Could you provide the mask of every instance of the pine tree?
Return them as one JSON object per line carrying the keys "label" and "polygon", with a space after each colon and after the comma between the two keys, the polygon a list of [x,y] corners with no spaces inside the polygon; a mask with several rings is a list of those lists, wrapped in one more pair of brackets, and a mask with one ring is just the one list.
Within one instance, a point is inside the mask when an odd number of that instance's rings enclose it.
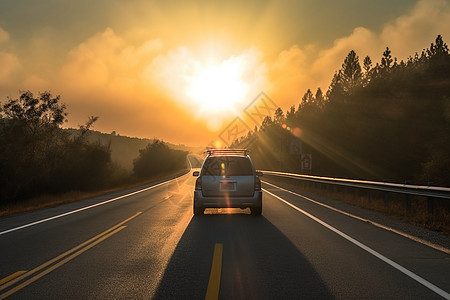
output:
{"label": "pine tree", "polygon": [[363,62],[363,67],[366,75],[367,74],[370,72],[370,71],[372,67],[372,61],[370,57],[368,56],[366,56]]}
{"label": "pine tree", "polygon": [[351,50],[345,59],[341,71],[341,81],[343,89],[347,94],[351,94],[353,92],[354,88],[361,84],[362,75],[361,68],[359,61],[359,57],[356,55],[355,51]]}
{"label": "pine tree", "polygon": [[275,112],[274,115],[274,122],[278,124],[280,124],[284,123],[285,117],[283,111],[280,107],[278,107]]}
{"label": "pine tree", "polygon": [[315,95],[315,103],[318,108],[322,108],[325,104],[325,99],[322,91],[321,88],[318,88]]}
{"label": "pine tree", "polygon": [[286,114],[286,119],[288,120],[292,120],[290,119],[294,118],[295,114],[295,107],[296,106],[292,105],[289,110],[288,110]]}
{"label": "pine tree", "polygon": [[264,131],[270,127],[275,123],[273,122],[271,117],[270,116],[266,116],[263,120],[261,124],[260,130]]}
{"label": "pine tree", "polygon": [[332,100],[330,99],[340,98],[343,94],[344,96],[344,92],[341,79],[341,71],[337,72],[336,72],[333,77],[329,87],[327,91],[327,99]]}
{"label": "pine tree", "polygon": [[393,61],[391,54],[391,52],[389,49],[389,47],[386,47],[386,50],[383,52],[383,56],[381,60],[381,69],[387,71],[388,71],[391,69],[391,65]]}
{"label": "pine tree", "polygon": [[363,62],[363,66],[364,72],[362,82],[363,80],[363,86],[367,86],[370,81],[370,77],[372,68],[372,61],[370,57],[368,56],[366,56]]}
{"label": "pine tree", "polygon": [[314,96],[310,89],[309,88],[302,98],[300,103],[299,106],[298,110],[300,110],[306,106],[313,103],[314,101]]}
{"label": "pine tree", "polygon": [[441,35],[438,35],[435,41],[435,44],[431,43],[431,45],[429,49],[427,49],[427,53],[429,57],[443,55],[443,56],[448,55],[449,55],[449,49],[446,43],[445,44]]}

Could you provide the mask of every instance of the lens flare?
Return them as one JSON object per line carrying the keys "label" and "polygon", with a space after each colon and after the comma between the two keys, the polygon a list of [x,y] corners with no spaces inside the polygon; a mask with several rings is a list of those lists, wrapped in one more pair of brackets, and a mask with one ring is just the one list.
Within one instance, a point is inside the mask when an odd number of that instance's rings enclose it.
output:
{"label": "lens flare", "polygon": [[224,110],[232,110],[235,104],[243,101],[248,89],[247,85],[243,80],[244,69],[242,60],[232,57],[220,63],[209,63],[205,65],[197,63],[194,74],[188,78],[189,85],[186,93],[189,98],[200,105],[199,108],[205,111],[216,112]]}
{"label": "lens flare", "polygon": [[302,133],[302,130],[300,128],[296,127],[294,128],[293,128],[291,132],[292,132],[292,133],[295,137],[300,138]]}

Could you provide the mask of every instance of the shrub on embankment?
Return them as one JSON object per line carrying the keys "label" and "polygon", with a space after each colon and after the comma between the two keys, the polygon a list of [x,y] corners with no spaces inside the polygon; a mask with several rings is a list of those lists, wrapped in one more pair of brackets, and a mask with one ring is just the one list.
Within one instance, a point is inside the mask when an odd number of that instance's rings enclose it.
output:
{"label": "shrub on embankment", "polygon": [[[145,156],[148,162],[152,160],[151,155],[156,155],[153,159],[158,164],[145,170],[145,164],[135,175],[126,171],[112,161],[110,146],[88,138],[91,127],[98,117],[90,117],[87,123],[81,127],[74,135],[61,127],[67,120],[66,105],[60,102],[60,96],[53,97],[50,92],[45,92],[35,96],[29,91],[21,93],[17,99],[8,98],[7,102],[0,106],[0,206],[4,207],[14,204],[28,203],[28,199],[43,199],[45,195],[58,195],[74,191],[80,194],[79,198],[83,197],[83,193],[95,192],[140,182],[174,170],[186,168],[186,158],[187,152],[169,150],[164,153],[152,152]],[[165,143],[158,141],[157,145]],[[147,152],[143,149],[141,155]],[[150,146],[145,149],[154,149]]]}
{"label": "shrub on embankment", "polygon": [[166,143],[160,140],[156,140],[146,146],[147,147],[139,151],[139,157],[134,160],[134,166],[133,170],[135,175],[140,178],[150,177],[156,174],[161,174],[167,172],[183,169],[187,167],[186,160],[188,152],[187,151],[171,149]]}

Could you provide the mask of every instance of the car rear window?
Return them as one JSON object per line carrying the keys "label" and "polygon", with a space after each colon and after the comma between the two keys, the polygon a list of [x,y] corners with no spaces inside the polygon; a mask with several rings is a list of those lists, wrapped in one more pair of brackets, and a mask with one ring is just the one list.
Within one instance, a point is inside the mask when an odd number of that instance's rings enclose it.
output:
{"label": "car rear window", "polygon": [[249,159],[245,157],[236,157],[225,156],[221,157],[209,157],[205,162],[203,168],[203,175],[212,176],[252,176],[253,172],[251,163]]}

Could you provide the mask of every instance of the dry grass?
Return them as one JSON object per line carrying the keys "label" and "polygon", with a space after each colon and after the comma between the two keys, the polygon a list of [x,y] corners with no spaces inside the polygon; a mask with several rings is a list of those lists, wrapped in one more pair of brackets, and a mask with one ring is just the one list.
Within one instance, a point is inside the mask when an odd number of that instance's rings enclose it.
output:
{"label": "dry grass", "polygon": [[399,194],[389,193],[387,199],[384,192],[371,191],[370,195],[366,192],[351,190],[343,188],[338,188],[332,189],[328,188],[320,188],[311,184],[302,184],[298,181],[279,179],[271,176],[269,181],[288,188],[297,189],[301,188],[302,190],[346,203],[355,206],[379,212],[405,222],[410,223],[436,231],[443,232],[450,237],[450,202],[438,199],[434,199],[434,213],[428,213],[427,198],[416,196],[410,198],[410,210],[407,209],[407,205],[406,196]]}
{"label": "dry grass", "polygon": [[43,195],[36,197],[17,203],[12,203],[0,206],[0,217],[10,216],[26,212],[34,211],[45,208],[58,206],[59,205],[78,201],[119,191],[130,188],[136,187],[172,177],[187,172],[187,168],[186,170],[166,173],[143,180],[133,180],[113,188],[88,192],[76,191],[71,191],[66,193],[55,195]]}

